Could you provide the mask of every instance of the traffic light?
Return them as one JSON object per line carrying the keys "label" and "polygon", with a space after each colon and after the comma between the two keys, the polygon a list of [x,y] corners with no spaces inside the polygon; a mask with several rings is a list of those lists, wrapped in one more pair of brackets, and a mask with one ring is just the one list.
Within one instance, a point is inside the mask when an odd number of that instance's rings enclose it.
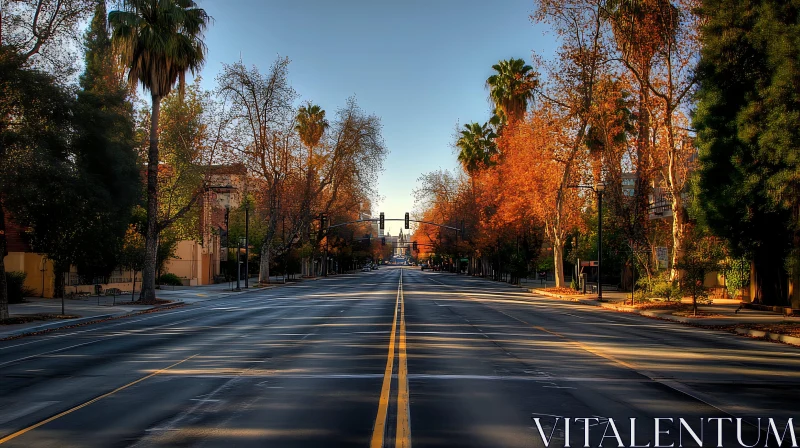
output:
{"label": "traffic light", "polygon": [[380,230],[384,230],[385,226],[385,223],[384,214],[382,211],[379,216],[379,226]]}
{"label": "traffic light", "polygon": [[418,249],[417,241],[413,241],[412,244],[412,249],[415,251],[419,250]]}
{"label": "traffic light", "polygon": [[405,229],[409,229],[410,227],[410,217],[408,212],[406,212],[405,215]]}
{"label": "traffic light", "polygon": [[326,213],[321,213],[320,216],[320,228],[323,229],[326,227],[327,217]]}
{"label": "traffic light", "polygon": [[385,246],[386,242],[386,238],[384,237],[383,236],[381,242],[382,246]]}

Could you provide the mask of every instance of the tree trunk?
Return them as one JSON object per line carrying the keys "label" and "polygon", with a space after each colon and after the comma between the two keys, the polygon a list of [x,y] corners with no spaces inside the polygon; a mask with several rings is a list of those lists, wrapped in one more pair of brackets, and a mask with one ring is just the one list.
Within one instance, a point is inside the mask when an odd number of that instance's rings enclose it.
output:
{"label": "tree trunk", "polygon": [[[646,85],[640,85],[638,103],[639,118],[637,122],[636,163],[636,173],[634,196],[635,200],[633,213],[634,219],[628,231],[630,237],[636,247],[644,242],[649,224],[649,218],[648,214],[651,173],[650,152],[650,115],[648,107],[649,97]],[[644,76],[650,76],[648,71]]]}
{"label": "tree trunk", "polygon": [[5,213],[1,202],[0,204],[0,319],[5,319],[9,318],[8,301],[6,278],[4,263],[4,258],[6,254],[7,247],[6,246],[5,223]]}
{"label": "tree trunk", "polygon": [[800,203],[794,206],[795,223],[796,221],[795,234],[793,240],[793,249],[790,253],[791,279],[791,294],[789,302],[792,308],[795,309],[800,308]]}
{"label": "tree trunk", "polygon": [[564,241],[559,235],[555,235],[553,243],[554,259],[554,265],[555,285],[557,288],[564,287],[565,283],[564,279],[563,260],[563,253]]}
{"label": "tree trunk", "polygon": [[53,298],[63,298],[66,292],[65,275],[69,270],[69,265],[65,266],[61,263],[53,262],[54,276],[54,291]]}
{"label": "tree trunk", "polygon": [[261,253],[259,269],[259,283],[270,283],[270,265],[270,248],[268,244],[263,244],[261,249]]}
{"label": "tree trunk", "polygon": [[147,174],[147,220],[144,267],[142,273],[142,282],[140,300],[145,303],[155,303],[155,282],[157,263],[158,227],[158,167],[159,163],[158,128],[161,96],[152,95],[152,109],[149,142]]}
{"label": "tree trunk", "polygon": [[685,221],[682,198],[679,193],[674,195],[671,208],[672,212],[672,242],[673,250],[671,263],[670,280],[674,281],[679,278],[679,272],[676,267],[683,254],[683,246]]}

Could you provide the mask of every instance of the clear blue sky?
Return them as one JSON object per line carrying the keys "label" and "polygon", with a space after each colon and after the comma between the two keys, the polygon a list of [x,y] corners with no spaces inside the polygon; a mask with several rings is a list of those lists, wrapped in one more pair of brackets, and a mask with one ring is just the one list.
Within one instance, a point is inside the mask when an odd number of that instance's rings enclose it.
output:
{"label": "clear blue sky", "polygon": [[[530,63],[532,51],[551,51],[552,39],[542,37],[542,27],[531,22],[529,16],[534,7],[532,0],[475,1],[469,0],[198,0],[215,20],[207,32],[208,60],[201,74],[206,88],[212,88],[222,63],[236,62],[241,54],[243,62],[266,71],[277,55],[291,58],[289,79],[303,100],[311,100],[333,114],[353,94],[363,109],[380,117],[389,154],[379,181],[379,190],[383,200],[377,204],[375,213],[382,211],[389,217],[400,218],[413,207],[412,191],[420,174],[440,168],[455,169],[458,163],[452,148],[457,124],[487,120],[491,113],[484,84],[491,71],[491,65],[502,59],[523,58]],[[396,235],[403,222],[386,223],[389,231]]]}

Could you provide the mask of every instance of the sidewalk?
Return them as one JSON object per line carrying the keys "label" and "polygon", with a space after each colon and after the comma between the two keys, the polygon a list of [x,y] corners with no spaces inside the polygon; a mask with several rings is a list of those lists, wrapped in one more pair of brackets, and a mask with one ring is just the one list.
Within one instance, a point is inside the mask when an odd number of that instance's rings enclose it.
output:
{"label": "sidewalk", "polygon": [[[245,289],[245,282],[242,280],[240,284],[241,291],[235,291],[236,285],[236,281],[225,283],[196,286],[162,286],[156,290],[156,298],[189,304],[200,302],[215,298],[238,294],[242,292],[250,291],[264,287],[255,287],[258,283],[258,277],[248,279],[250,288]],[[282,283],[273,283],[265,287],[281,285]]]}
{"label": "sidewalk", "polygon": [[[98,296],[88,296],[74,299],[64,299],[64,315],[76,317],[60,319],[53,318],[0,326],[0,339],[18,336],[29,333],[83,324],[148,310],[160,306],[144,305],[113,305],[113,297],[100,296],[98,305]],[[27,317],[33,315],[61,315],[62,303],[61,299],[37,298],[25,298],[26,302],[19,304],[9,304],[9,313],[11,318],[18,317]],[[130,302],[130,296],[116,296],[116,303]]]}
{"label": "sidewalk", "polygon": [[[112,318],[163,307],[185,304],[191,304],[265,288],[281,285],[277,283],[266,286],[244,289],[244,282],[240,282],[242,292],[233,291],[228,283],[211,285],[179,287],[163,286],[155,291],[157,298],[170,301],[172,303],[157,305],[141,305],[129,304],[133,300],[138,300],[138,292],[132,297],[130,293],[116,296],[84,296],[73,299],[64,299],[64,315],[76,317],[60,319],[53,318],[0,326],[0,339],[41,331],[83,324],[90,322]],[[27,298],[25,303],[9,305],[10,318],[36,315],[62,315],[62,299],[38,298]],[[257,278],[249,279],[250,285],[257,285]],[[237,287],[233,281],[232,288]]]}
{"label": "sidewalk", "polygon": [[[691,325],[705,327],[720,327],[731,329],[739,334],[759,338],[765,338],[794,345],[800,345],[800,337],[754,329],[748,327],[757,325],[776,326],[782,324],[800,324],[800,319],[773,312],[740,308],[740,301],[736,299],[727,299],[715,298],[711,305],[698,305],[698,311],[706,316],[696,317],[684,315],[675,315],[676,310],[664,309],[639,309],[630,305],[630,292],[617,291],[613,290],[608,291],[603,290],[603,302],[597,300],[597,294],[561,295],[545,291],[542,289],[555,287],[554,282],[547,282],[543,285],[538,281],[530,280],[519,285],[534,294],[556,298],[604,308],[622,312],[634,313],[653,318],[678,322]],[[683,298],[682,303],[691,305],[691,298]]]}

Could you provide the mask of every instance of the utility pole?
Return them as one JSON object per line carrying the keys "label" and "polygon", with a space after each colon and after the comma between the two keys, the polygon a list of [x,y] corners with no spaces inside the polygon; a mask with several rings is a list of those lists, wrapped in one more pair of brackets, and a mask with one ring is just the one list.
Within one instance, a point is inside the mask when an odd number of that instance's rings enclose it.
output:
{"label": "utility pole", "polygon": [[602,265],[602,199],[605,184],[600,180],[595,187],[598,198],[598,301],[602,301],[602,283],[601,279]]}
{"label": "utility pole", "polygon": [[245,289],[249,288],[249,202],[245,201],[245,219],[246,217],[245,230]]}
{"label": "utility pole", "polygon": [[236,263],[235,262],[236,268],[236,287],[235,291],[241,291],[240,283],[241,271],[240,267],[241,263],[240,256],[241,258],[241,247],[243,238],[239,237],[237,240]]}

